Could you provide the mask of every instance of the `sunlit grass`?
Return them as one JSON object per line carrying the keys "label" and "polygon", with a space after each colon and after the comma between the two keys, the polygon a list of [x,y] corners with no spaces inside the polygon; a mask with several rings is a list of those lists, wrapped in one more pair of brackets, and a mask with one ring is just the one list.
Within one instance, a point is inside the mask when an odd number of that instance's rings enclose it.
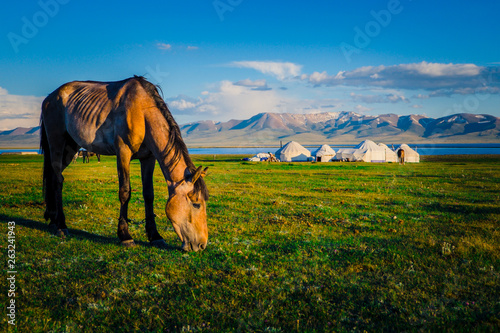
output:
{"label": "sunlit grass", "polygon": [[[206,251],[199,253],[184,253],[176,248],[181,244],[163,213],[168,189],[158,167],[155,172],[155,210],[160,232],[173,249],[164,250],[148,247],[144,229],[144,216],[139,162],[132,163],[132,199],[129,207],[130,229],[139,246],[129,249],[120,247],[116,234],[119,207],[115,158],[105,157],[99,165],[95,159],[89,164],[72,164],[65,172],[64,205],[71,236],[63,240],[51,235],[43,218],[43,202],[41,186],[42,160],[41,156],[0,156],[0,219],[3,226],[0,245],[6,253],[7,221],[16,221],[17,309],[18,331],[42,331],[67,332],[119,330],[124,331],[359,331],[470,330],[493,331],[499,327],[500,297],[499,265],[500,247],[498,225],[500,218],[500,157],[431,157],[419,164],[315,163],[249,163],[230,156],[195,156],[195,164],[210,167],[206,180],[210,193],[208,208],[210,240]],[[3,316],[2,328],[8,324]]]}

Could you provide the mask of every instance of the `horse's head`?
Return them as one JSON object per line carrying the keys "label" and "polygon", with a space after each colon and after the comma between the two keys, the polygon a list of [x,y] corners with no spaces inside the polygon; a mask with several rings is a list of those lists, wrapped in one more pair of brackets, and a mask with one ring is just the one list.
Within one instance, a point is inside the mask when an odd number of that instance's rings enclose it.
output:
{"label": "horse's head", "polygon": [[186,179],[174,185],[169,192],[169,199],[165,207],[166,214],[172,223],[175,231],[182,242],[182,249],[186,251],[196,251],[205,249],[208,241],[208,235],[206,209],[206,201],[208,198],[203,178],[206,174],[207,167],[204,171],[201,166],[195,172]]}

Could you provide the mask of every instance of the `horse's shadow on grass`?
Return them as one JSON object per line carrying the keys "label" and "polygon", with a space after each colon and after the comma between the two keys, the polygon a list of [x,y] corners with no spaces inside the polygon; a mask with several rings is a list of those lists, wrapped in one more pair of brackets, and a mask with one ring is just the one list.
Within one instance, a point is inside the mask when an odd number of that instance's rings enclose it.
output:
{"label": "horse's shadow on grass", "polygon": [[[9,222],[15,222],[16,226],[21,226],[32,229],[38,230],[46,233],[50,235],[54,235],[53,229],[49,225],[48,223],[44,223],[28,219],[10,216],[4,214],[0,214],[0,222],[6,224]],[[89,232],[76,229],[68,229],[69,233],[69,238],[82,239],[86,239],[93,242],[101,244],[109,244],[113,245],[122,246],[117,238],[104,236],[95,234]],[[173,251],[175,250],[180,251],[180,248],[172,245],[167,244],[161,248],[164,250]],[[152,247],[148,242],[133,240],[137,246],[141,246]]]}

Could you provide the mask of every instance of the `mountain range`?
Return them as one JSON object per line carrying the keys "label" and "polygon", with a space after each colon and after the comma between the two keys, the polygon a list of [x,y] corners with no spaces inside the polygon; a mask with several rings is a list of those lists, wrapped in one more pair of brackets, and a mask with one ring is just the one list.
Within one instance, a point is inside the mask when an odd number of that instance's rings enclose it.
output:
{"label": "mountain range", "polygon": [[422,115],[410,115],[402,116],[394,114],[387,114],[375,116],[362,115],[354,112],[327,112],[308,114],[274,113],[261,113],[245,120],[231,120],[227,122],[201,121],[182,125],[181,130],[184,138],[189,144],[199,146],[230,145],[252,146],[267,145],[276,145],[280,141],[287,142],[292,140],[305,144],[355,144],[367,138],[378,142],[393,143],[493,143],[500,142],[500,118],[487,114],[480,115],[463,113],[451,115],[439,118],[432,118]]}
{"label": "mountain range", "polygon": [[[450,115],[438,118],[432,118],[422,115],[407,115],[385,114],[376,116],[360,114],[346,111],[304,114],[280,113],[260,113],[248,119],[242,120],[230,120],[226,122],[201,121],[180,125],[183,137],[188,146],[204,147],[243,146],[276,146],[281,141],[285,143],[292,140],[309,145],[326,143],[333,144],[353,144],[368,139],[379,142],[392,143],[498,143],[500,139],[500,118],[485,114],[480,115],[464,113]],[[37,147],[39,140],[39,127],[21,128],[0,132],[0,147]]]}

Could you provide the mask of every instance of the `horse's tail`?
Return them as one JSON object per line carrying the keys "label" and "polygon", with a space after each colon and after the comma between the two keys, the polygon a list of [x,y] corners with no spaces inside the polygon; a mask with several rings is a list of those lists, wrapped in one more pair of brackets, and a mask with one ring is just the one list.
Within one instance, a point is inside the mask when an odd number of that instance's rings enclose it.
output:
{"label": "horse's tail", "polygon": [[40,122],[40,151],[44,156],[43,180],[43,194],[45,194],[47,176],[48,174],[48,167],[50,167],[50,148],[48,143],[47,136],[45,130],[45,126],[42,118],[41,117]]}

